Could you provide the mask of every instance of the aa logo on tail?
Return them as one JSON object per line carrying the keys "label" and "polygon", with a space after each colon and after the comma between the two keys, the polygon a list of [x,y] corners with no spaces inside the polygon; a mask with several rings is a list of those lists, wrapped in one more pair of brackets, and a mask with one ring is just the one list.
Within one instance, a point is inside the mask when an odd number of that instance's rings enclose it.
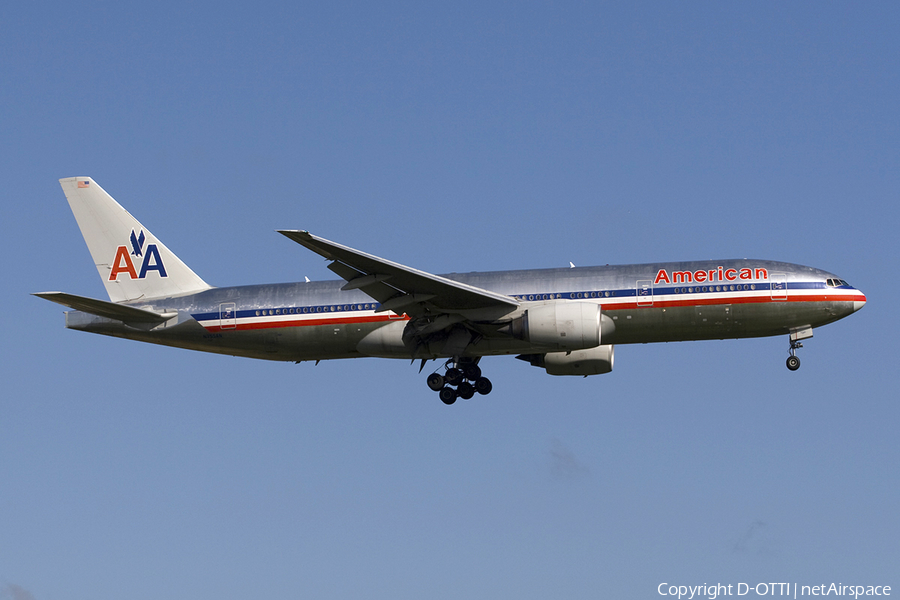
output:
{"label": "aa logo on tail", "polygon": [[[109,278],[109,281],[117,281],[119,274],[125,274],[131,279],[144,279],[149,271],[155,271],[163,278],[168,277],[156,244],[149,244],[144,248],[146,237],[142,229],[138,236],[133,229],[129,238],[132,248],[131,254],[126,246],[122,245],[117,248]],[[133,255],[136,259],[141,258],[141,263],[139,273],[135,268],[135,264],[131,257]]]}

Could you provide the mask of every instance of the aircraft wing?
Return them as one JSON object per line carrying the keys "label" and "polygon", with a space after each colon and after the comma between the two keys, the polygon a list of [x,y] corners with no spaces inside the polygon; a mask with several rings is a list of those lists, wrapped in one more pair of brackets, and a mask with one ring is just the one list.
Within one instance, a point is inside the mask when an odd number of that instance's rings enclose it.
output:
{"label": "aircraft wing", "polygon": [[106,318],[121,321],[127,324],[156,324],[161,323],[173,317],[177,316],[178,312],[164,313],[159,313],[106,301],[60,292],[43,292],[32,294],[38,297],[78,310]]}
{"label": "aircraft wing", "polygon": [[513,311],[519,304],[512,297],[455,281],[406,266],[329,241],[305,231],[279,230],[283,235],[331,261],[328,268],[347,281],[344,290],[359,289],[381,304],[381,310],[391,310],[398,314],[406,313],[413,317],[437,313],[462,313],[482,309],[503,314]]}

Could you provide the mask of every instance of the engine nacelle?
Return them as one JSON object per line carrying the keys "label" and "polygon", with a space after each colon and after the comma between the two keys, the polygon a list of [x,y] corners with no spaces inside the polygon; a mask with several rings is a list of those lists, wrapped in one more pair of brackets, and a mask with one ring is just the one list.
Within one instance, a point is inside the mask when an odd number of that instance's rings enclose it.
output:
{"label": "engine nacelle", "polygon": [[511,325],[511,331],[514,336],[538,346],[555,349],[569,351],[597,347],[601,340],[601,309],[598,304],[586,302],[558,302],[528,308],[523,316],[515,320]]}
{"label": "engine nacelle", "polygon": [[516,357],[527,361],[534,366],[545,368],[546,372],[551,375],[571,375],[584,376],[608,373],[612,371],[614,362],[614,345],[603,345],[598,347],[567,352],[553,352],[544,354],[524,355]]}

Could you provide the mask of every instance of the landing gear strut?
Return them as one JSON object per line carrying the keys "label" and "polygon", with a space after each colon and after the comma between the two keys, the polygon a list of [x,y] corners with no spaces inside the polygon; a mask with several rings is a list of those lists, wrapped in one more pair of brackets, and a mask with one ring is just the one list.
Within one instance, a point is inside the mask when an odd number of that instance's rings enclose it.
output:
{"label": "landing gear strut", "polygon": [[789,370],[794,371],[798,370],[800,367],[800,360],[796,355],[796,351],[804,346],[800,340],[801,340],[813,337],[813,332],[811,327],[807,327],[790,332],[790,346],[789,351],[790,355],[786,361],[786,365]]}
{"label": "landing gear strut", "polygon": [[453,358],[444,363],[445,375],[435,372],[427,377],[427,384],[430,389],[439,393],[440,400],[447,405],[453,404],[459,398],[470,399],[477,393],[483,395],[490,393],[492,389],[492,384],[488,378],[482,376],[482,372],[477,363],[480,358]]}

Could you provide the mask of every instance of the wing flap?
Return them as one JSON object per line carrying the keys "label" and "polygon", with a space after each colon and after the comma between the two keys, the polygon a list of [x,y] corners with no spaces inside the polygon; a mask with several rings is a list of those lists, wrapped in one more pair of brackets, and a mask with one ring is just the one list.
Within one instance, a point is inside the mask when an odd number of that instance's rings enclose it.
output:
{"label": "wing flap", "polygon": [[371,286],[377,283],[388,280],[389,280],[391,276],[376,273],[368,275],[360,275],[348,280],[348,283],[341,288],[342,291],[346,291],[355,289],[359,289]]}
{"label": "wing flap", "polygon": [[353,267],[338,261],[334,261],[327,267],[332,271],[348,282],[341,288],[344,292],[351,289],[360,289],[365,293],[380,303],[383,303],[400,294],[400,291],[382,282],[390,276],[378,274],[367,274]]}

